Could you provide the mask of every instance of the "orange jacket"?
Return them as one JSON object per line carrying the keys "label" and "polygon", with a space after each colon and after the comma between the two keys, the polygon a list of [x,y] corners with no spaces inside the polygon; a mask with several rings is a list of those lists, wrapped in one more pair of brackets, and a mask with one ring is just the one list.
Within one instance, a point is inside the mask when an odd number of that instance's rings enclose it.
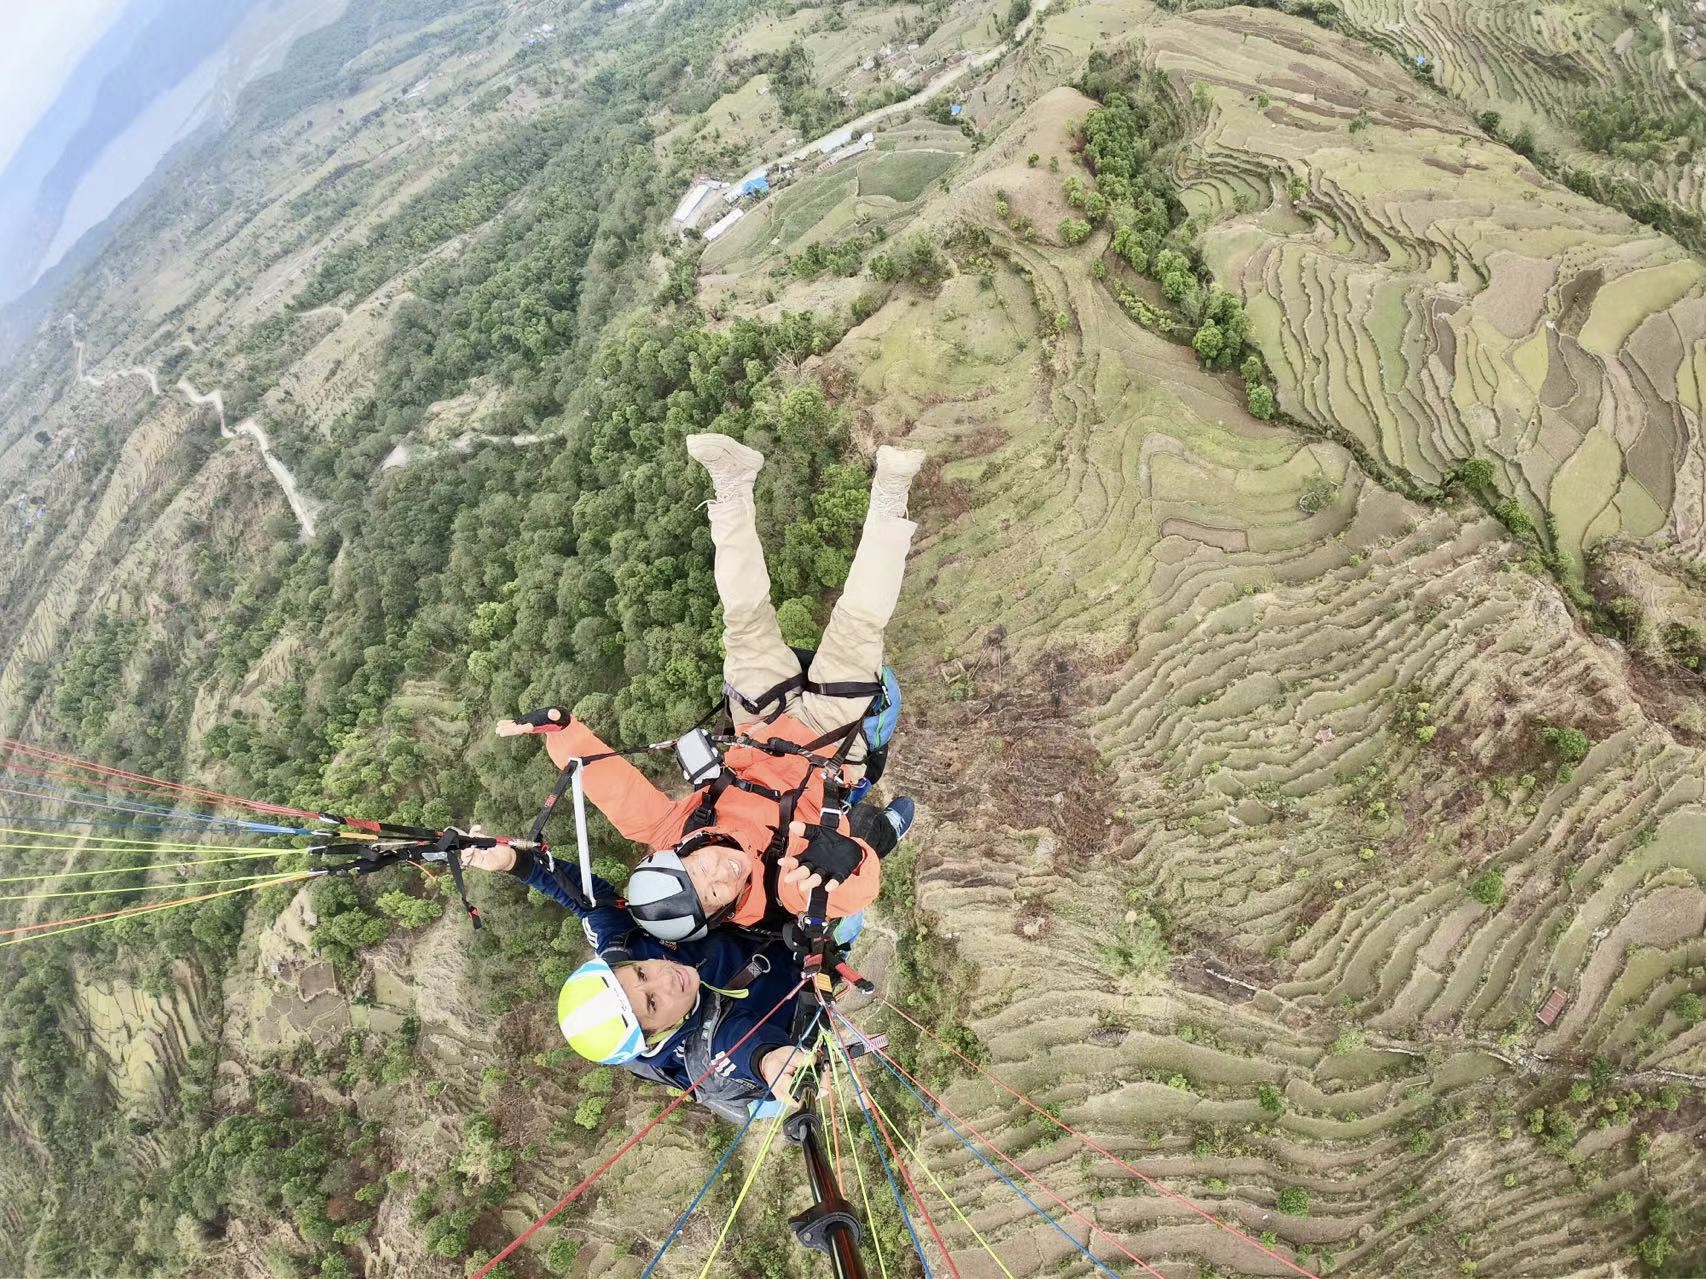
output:
{"label": "orange jacket", "polygon": [[[698,806],[704,787],[679,800],[670,799],[625,758],[611,757],[584,766],[584,793],[624,837],[655,849],[669,849],[682,838],[684,825]],[[747,928],[763,920],[769,908],[763,860],[780,815],[777,803],[732,785],[719,797],[711,830],[731,838],[751,862],[747,885],[728,921]],[[726,749],[722,765],[744,779],[784,793],[792,791],[809,772],[810,780],[796,803],[794,819],[810,826],[819,821],[824,800],[821,773],[800,756],[771,754],[755,747],[739,745]],[[867,845],[859,868],[829,896],[828,915],[835,919],[864,910],[878,895],[880,860]],[[546,734],[547,752],[560,769],[572,758],[603,754],[611,749],[580,721],[572,719],[562,730]],[[746,727],[745,734],[757,740],[782,740],[805,746],[820,736],[786,714],[767,726],[759,722]],[[791,915],[807,909],[807,897],[791,885],[780,886],[778,904]],[[786,855],[797,856],[807,844],[803,836],[789,837]]]}

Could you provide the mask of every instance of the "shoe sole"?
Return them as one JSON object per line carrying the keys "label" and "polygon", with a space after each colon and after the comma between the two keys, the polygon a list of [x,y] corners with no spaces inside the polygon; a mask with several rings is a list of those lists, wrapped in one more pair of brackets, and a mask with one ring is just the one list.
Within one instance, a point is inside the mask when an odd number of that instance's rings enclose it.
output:
{"label": "shoe sole", "polygon": [[[701,436],[689,436],[687,442],[687,447],[690,457],[708,469],[719,464],[742,468],[750,468],[755,474],[764,464],[764,456],[757,451],[730,439],[711,440]],[[705,440],[696,449],[694,440]]]}

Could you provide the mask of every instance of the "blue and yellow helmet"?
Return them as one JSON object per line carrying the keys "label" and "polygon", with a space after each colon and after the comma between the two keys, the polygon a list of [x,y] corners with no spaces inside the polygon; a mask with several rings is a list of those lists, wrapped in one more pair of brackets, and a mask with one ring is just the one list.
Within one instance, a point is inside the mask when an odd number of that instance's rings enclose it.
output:
{"label": "blue and yellow helmet", "polygon": [[646,1048],[646,1038],[630,1002],[616,978],[615,970],[603,958],[584,962],[567,978],[558,996],[558,1024],[569,1045],[577,1054],[603,1065],[623,1065],[638,1058]]}

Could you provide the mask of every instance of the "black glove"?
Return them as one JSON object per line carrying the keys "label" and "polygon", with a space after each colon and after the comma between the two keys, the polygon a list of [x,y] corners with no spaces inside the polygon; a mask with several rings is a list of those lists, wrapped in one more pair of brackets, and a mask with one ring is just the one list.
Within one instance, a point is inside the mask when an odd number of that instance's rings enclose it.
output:
{"label": "black glove", "polygon": [[854,840],[838,832],[814,825],[809,832],[807,846],[797,857],[801,865],[822,876],[827,883],[830,879],[843,884],[857,871],[863,860],[865,850]]}
{"label": "black glove", "polygon": [[572,717],[569,711],[560,707],[545,707],[516,717],[515,722],[527,726],[535,732],[548,732],[559,731],[571,721]]}

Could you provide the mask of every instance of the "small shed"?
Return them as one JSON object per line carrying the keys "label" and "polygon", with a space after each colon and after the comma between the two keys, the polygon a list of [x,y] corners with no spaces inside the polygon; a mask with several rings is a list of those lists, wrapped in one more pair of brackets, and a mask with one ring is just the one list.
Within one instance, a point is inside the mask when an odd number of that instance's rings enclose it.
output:
{"label": "small shed", "polygon": [[[734,205],[745,195],[749,193],[749,188],[756,190],[768,190],[767,167],[761,166],[752,170],[734,182],[723,197],[726,204]],[[754,183],[760,184],[754,189]]]}
{"label": "small shed", "polygon": [[726,214],[706,230],[704,237],[708,242],[717,240],[744,216],[745,211],[737,207]]}
{"label": "small shed", "polygon": [[691,187],[678,204],[672,216],[675,222],[685,224],[693,215],[704,197],[716,188],[710,181],[701,180]]}
{"label": "small shed", "polygon": [[1549,1027],[1553,1026],[1568,1001],[1568,993],[1561,988],[1554,988],[1541,1008],[1536,1015],[1538,1020],[1544,1025]]}

